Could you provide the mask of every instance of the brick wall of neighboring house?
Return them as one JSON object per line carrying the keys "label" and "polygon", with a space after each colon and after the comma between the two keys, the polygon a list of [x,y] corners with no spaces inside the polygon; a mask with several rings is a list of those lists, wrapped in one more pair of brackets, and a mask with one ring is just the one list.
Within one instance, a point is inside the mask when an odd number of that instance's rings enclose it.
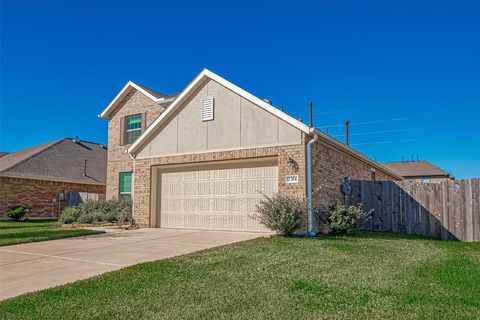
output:
{"label": "brick wall of neighboring house", "polygon": [[[17,205],[24,205],[31,208],[29,214],[30,217],[56,217],[58,210],[58,202],[52,206],[53,199],[58,199],[58,194],[66,190],[82,192],[100,193],[105,195],[105,186],[101,185],[92,185],[50,181],[5,177],[0,177],[0,214],[7,213],[10,207]],[[66,205],[62,202],[60,210]]]}
{"label": "brick wall of neighboring house", "polygon": [[142,113],[146,113],[146,127],[150,126],[155,119],[165,110],[164,108],[147,97],[143,94],[135,90],[131,90],[110,116],[108,124],[108,145],[107,178],[107,182],[106,199],[118,198],[119,190],[119,173],[133,171],[133,162],[128,154],[125,152],[129,145],[121,145],[121,118],[130,115]]}
{"label": "brick wall of neighboring house", "polygon": [[[134,215],[140,225],[145,226],[150,226],[150,203],[152,166],[175,164],[194,163],[226,160],[247,159],[276,156],[278,160],[279,184],[279,191],[285,194],[290,194],[305,198],[305,148],[304,144],[297,145],[276,147],[270,147],[236,150],[185,155],[171,156],[136,160],[134,179]],[[293,174],[299,175],[299,184],[285,184],[285,175],[290,175]],[[295,160],[298,167],[294,168],[288,166],[287,162],[289,157]]]}
{"label": "brick wall of neighboring house", "polygon": [[[353,156],[342,150],[323,141],[319,141],[312,146],[312,207],[323,208],[333,202],[342,200],[342,195],[340,191],[340,186],[344,177],[351,177],[357,179],[371,179],[371,176],[373,167],[369,164]],[[382,172],[377,168],[375,171],[375,178],[378,180],[398,180],[387,172]]]}

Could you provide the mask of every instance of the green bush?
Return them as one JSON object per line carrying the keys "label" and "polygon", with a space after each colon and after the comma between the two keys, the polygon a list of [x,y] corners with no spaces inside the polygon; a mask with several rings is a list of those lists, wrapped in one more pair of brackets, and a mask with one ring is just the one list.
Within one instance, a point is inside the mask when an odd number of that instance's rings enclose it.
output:
{"label": "green bush", "polygon": [[18,205],[10,208],[8,215],[11,218],[17,220],[21,220],[28,212],[28,207],[20,205]]}
{"label": "green bush", "polygon": [[64,209],[63,209],[59,219],[59,223],[64,224],[70,224],[76,221],[77,221],[78,218],[80,214],[80,212],[77,208],[73,207],[68,207]]}
{"label": "green bush", "polygon": [[326,223],[330,230],[330,233],[336,235],[342,235],[350,233],[351,231],[359,228],[359,226],[371,216],[372,212],[365,213],[360,207],[352,206],[347,206],[340,204],[334,204],[330,205],[325,214],[321,216],[321,220]]}
{"label": "green bush", "polygon": [[263,225],[270,230],[277,232],[283,235],[291,235],[300,227],[305,223],[306,213],[307,210],[305,200],[294,197],[276,193],[271,197],[267,196],[257,204],[255,218]]}

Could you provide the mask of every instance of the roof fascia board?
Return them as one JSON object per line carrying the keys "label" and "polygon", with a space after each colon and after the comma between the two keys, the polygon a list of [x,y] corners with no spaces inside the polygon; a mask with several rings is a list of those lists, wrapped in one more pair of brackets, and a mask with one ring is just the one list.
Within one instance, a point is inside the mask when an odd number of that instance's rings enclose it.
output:
{"label": "roof fascia board", "polygon": [[400,180],[403,180],[403,177],[397,173],[377,162],[371,159],[359,152],[345,145],[337,140],[315,128],[311,131],[318,134],[322,139],[322,140],[335,147],[347,153],[364,162],[373,167],[391,175]]}
{"label": "roof fascia board", "polygon": [[132,81],[128,81],[127,83],[115,97],[109,104],[105,109],[99,116],[99,117],[104,118],[108,118],[108,117],[114,109],[116,107],[117,103],[121,101],[128,93],[132,88],[140,92],[152,100],[157,103],[161,102],[166,99],[162,98],[157,98],[150,93],[133,82]]}
{"label": "roof fascia board", "polygon": [[181,104],[204,80],[208,78],[220,84],[244,98],[257,105],[263,109],[295,127],[308,135],[311,131],[309,127],[291,116],[267,103],[261,99],[251,94],[225,79],[207,69],[203,69],[193,81],[188,84],[185,88],[177,97],[165,112],[161,114],[137,140],[137,141],[128,148],[128,153],[135,153],[139,148],[168,117],[176,111],[176,110]]}

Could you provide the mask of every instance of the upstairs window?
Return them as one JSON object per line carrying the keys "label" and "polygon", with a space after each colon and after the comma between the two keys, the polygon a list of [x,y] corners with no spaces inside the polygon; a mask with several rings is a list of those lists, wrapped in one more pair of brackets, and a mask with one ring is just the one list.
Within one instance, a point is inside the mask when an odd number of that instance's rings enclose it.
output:
{"label": "upstairs window", "polygon": [[141,114],[137,114],[135,115],[131,115],[126,117],[125,120],[125,144],[133,144],[138,138],[141,135],[142,131],[142,116]]}
{"label": "upstairs window", "polygon": [[120,183],[119,198],[122,199],[131,199],[132,185],[132,172],[120,172]]}
{"label": "upstairs window", "polygon": [[214,118],[214,98],[210,96],[206,96],[208,97],[204,97],[202,101],[202,112],[201,117],[202,121],[206,121],[213,120]]}
{"label": "upstairs window", "polygon": [[429,183],[430,181],[430,177],[423,177],[422,180],[423,183]]}

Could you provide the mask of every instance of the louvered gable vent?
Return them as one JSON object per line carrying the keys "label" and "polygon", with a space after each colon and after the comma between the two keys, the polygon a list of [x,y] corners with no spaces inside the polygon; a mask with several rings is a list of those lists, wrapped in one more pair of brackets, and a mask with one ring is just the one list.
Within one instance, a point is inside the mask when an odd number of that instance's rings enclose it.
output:
{"label": "louvered gable vent", "polygon": [[213,120],[214,116],[214,98],[210,96],[206,96],[208,97],[204,97],[202,101],[202,121],[206,121]]}

